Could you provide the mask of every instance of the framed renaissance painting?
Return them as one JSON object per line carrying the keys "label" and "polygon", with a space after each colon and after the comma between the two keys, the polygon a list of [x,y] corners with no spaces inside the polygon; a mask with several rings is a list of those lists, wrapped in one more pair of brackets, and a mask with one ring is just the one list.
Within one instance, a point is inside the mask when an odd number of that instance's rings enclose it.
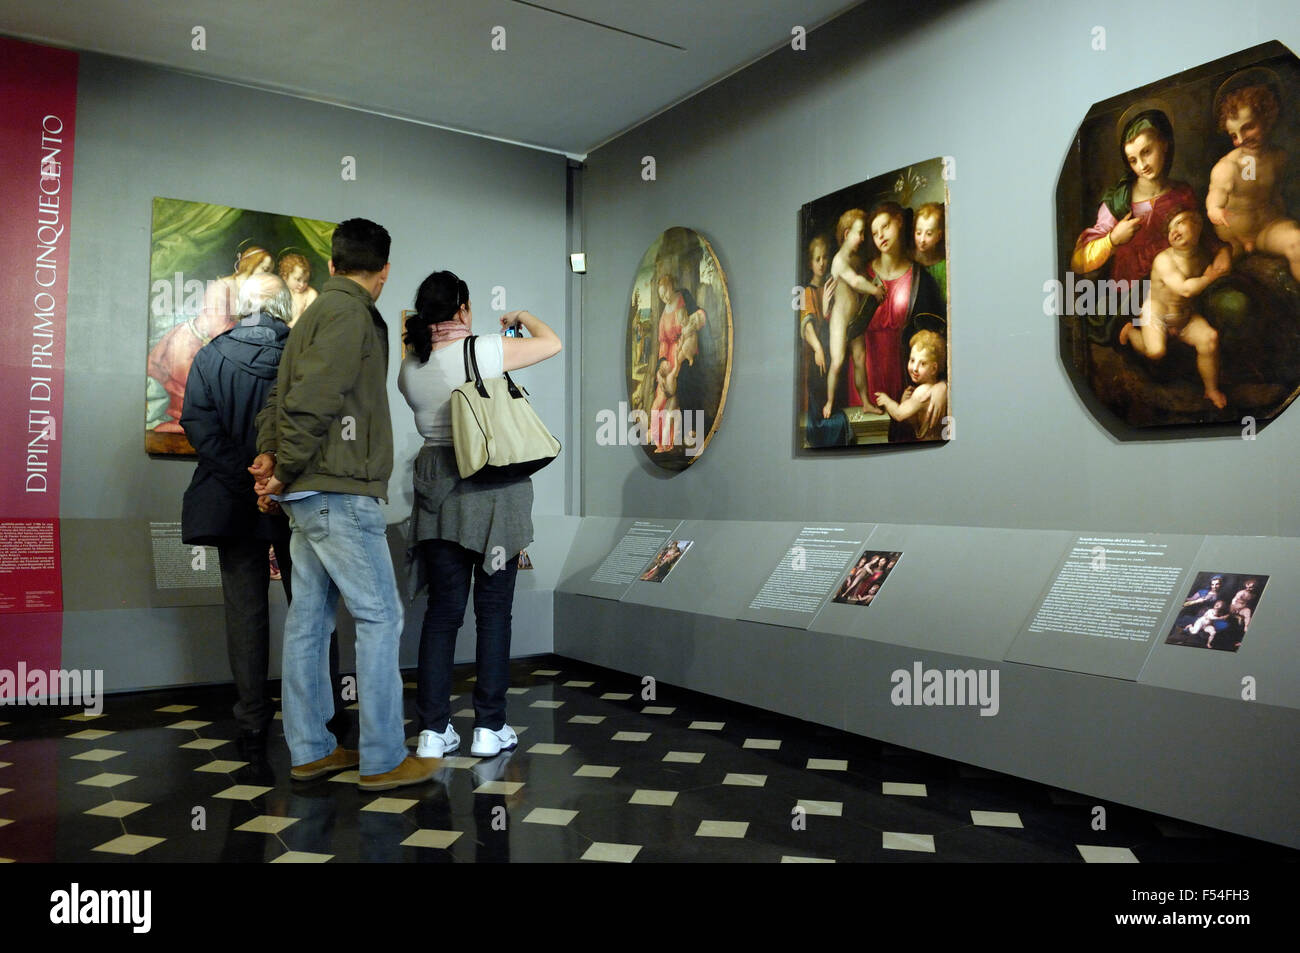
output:
{"label": "framed renaissance painting", "polygon": [[731,369],[733,337],[732,315],[724,272],[710,242],[690,228],[672,227],[653,240],[637,268],[629,307],[626,349],[627,408],[621,408],[617,421],[611,413],[597,436],[598,442],[639,444],[652,462],[663,469],[682,470],[697,461],[717,430],[725,406]]}
{"label": "framed renaissance painting", "polygon": [[797,281],[792,298],[795,314],[796,447],[799,452],[945,441],[951,437],[949,326],[947,251],[948,160],[935,158],[886,173],[814,200],[801,209],[798,240]]}
{"label": "framed renaissance painting", "polygon": [[1061,350],[1087,407],[1103,421],[1141,428],[1196,424],[1228,424],[1250,431],[1286,408],[1300,390],[1300,184],[1296,157],[1300,149],[1300,60],[1275,41],[1207,64],[1093,105],[1080,124],[1057,185],[1058,277],[1045,284],[1044,311],[1060,316]]}
{"label": "framed renaissance painting", "polygon": [[148,330],[145,389],[145,450],[151,454],[194,455],[181,425],[186,380],[195,354],[207,341],[233,327],[238,318],[238,295],[244,280],[252,274],[275,271],[284,279],[292,294],[294,321],[316,296],[316,289],[328,276],[331,236],[336,223],[169,198],[153,199]]}

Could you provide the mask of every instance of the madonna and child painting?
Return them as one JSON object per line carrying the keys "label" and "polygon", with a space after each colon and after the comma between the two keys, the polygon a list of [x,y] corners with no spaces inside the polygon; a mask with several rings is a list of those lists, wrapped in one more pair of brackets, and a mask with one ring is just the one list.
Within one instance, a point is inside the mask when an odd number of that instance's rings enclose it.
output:
{"label": "madonna and child painting", "polygon": [[1226,423],[1249,428],[1282,412],[1300,389],[1300,161],[1300,116],[1300,61],[1280,44],[1271,43],[1188,71],[1093,106],[1080,126],[1057,185],[1059,277],[1045,307],[1062,318],[1062,350],[1091,398],[1131,427]]}
{"label": "madonna and child painting", "polygon": [[[635,274],[628,315],[625,363],[629,400],[616,419],[608,410],[598,421],[606,430],[598,431],[597,441],[640,444],[652,464],[667,470],[681,471],[697,460],[716,432],[725,406],[731,370],[733,326],[725,275],[714,249],[704,237],[690,228],[672,227],[657,236],[643,256]],[[621,437],[612,435],[618,423]]]}
{"label": "madonna and child painting", "polygon": [[799,450],[943,441],[951,436],[947,270],[947,163],[939,157],[879,176],[805,204],[800,215],[798,281],[793,301],[796,313],[796,439]]}

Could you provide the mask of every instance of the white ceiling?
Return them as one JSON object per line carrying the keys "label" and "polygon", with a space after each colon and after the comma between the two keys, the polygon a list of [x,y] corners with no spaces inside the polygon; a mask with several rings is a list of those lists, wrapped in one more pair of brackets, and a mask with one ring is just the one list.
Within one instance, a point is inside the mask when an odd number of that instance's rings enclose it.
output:
{"label": "white ceiling", "polygon": [[[114,55],[192,73],[581,156],[642,121],[788,43],[795,25],[810,31],[862,0],[350,0],[8,0],[0,6],[0,33],[57,46]],[[206,51],[192,49],[194,27],[206,30]],[[493,50],[494,27],[503,27],[505,50]]]}

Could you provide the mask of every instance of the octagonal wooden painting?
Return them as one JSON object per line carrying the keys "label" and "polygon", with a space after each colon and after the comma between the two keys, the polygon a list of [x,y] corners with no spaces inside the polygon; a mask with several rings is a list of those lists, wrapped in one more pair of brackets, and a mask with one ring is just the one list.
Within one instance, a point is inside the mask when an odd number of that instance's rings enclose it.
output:
{"label": "octagonal wooden painting", "polygon": [[1281,43],[1272,42],[1190,70],[1094,105],[1081,123],[1057,184],[1059,278],[1045,284],[1045,310],[1060,316],[1062,351],[1076,372],[1076,385],[1093,413],[1140,428],[1195,424],[1254,425],[1280,414],[1300,391],[1300,113],[1300,61]]}

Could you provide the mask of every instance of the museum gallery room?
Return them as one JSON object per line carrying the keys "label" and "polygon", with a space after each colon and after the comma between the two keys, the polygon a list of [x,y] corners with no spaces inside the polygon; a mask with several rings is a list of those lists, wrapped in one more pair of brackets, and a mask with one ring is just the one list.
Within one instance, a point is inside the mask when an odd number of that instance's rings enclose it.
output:
{"label": "museum gallery room", "polygon": [[1300,457],[1300,171],[1300,24],[1292,0],[1115,2],[754,0],[712,3],[489,0],[223,3],[16,0],[0,9],[4,287],[0,504],[0,861],[64,864],[249,863],[1294,863],[1300,855],[1300,546],[1294,477]]}

